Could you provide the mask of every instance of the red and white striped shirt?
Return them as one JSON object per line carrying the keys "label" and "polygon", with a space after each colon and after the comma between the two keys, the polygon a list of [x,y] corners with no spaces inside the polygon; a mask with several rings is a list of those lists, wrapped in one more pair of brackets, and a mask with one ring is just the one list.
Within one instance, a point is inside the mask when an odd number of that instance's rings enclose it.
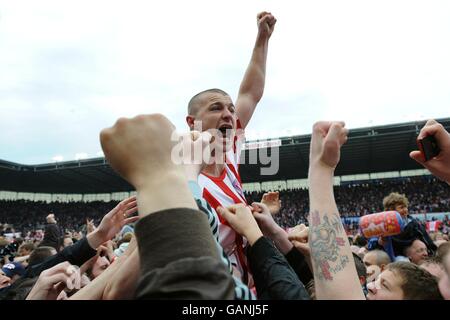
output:
{"label": "red and white striped shirt", "polygon": [[[239,236],[216,211],[217,206],[227,207],[231,205],[240,203],[247,204],[243,190],[240,176],[238,171],[240,154],[245,140],[245,135],[235,136],[233,147],[226,154],[226,164],[222,174],[218,177],[214,177],[201,172],[198,178],[198,183],[202,190],[202,196],[209,204],[213,209],[214,213],[220,222],[219,227],[219,239],[220,243],[231,262],[243,276],[244,283],[247,279],[247,262],[244,254],[243,249],[246,244],[246,240]],[[242,128],[238,120],[237,125],[238,129]]]}

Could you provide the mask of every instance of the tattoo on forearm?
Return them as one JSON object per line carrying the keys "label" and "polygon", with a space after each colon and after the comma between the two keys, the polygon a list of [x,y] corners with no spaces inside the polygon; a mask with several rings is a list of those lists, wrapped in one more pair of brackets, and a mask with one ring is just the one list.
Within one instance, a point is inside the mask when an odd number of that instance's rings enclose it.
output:
{"label": "tattoo on forearm", "polygon": [[314,262],[314,271],[319,280],[333,280],[333,275],[344,269],[349,262],[349,256],[341,254],[341,247],[345,246],[345,238],[342,237],[345,233],[338,215],[334,214],[330,216],[325,215],[321,218],[318,210],[310,213],[311,222],[309,234],[309,240],[311,251],[311,255]]}

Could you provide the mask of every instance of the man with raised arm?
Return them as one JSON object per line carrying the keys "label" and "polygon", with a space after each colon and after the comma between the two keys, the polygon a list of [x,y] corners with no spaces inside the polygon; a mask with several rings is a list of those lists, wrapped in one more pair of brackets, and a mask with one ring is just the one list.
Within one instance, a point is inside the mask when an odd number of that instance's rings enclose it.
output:
{"label": "man with raised arm", "polygon": [[[188,107],[187,123],[191,130],[212,131],[215,137],[213,161],[203,170],[198,179],[199,184],[202,190],[202,195],[214,210],[219,206],[227,207],[234,204],[246,202],[241,183],[238,167],[240,153],[244,138],[243,131],[249,122],[258,103],[262,97],[264,89],[268,43],[275,26],[276,20],[270,12],[261,12],[257,16],[258,33],[250,62],[240,86],[239,92],[235,105],[227,93],[219,89],[211,89],[200,92],[191,98]],[[221,218],[220,229],[220,242],[235,268],[246,283],[248,272],[243,251],[243,239],[237,234]]]}

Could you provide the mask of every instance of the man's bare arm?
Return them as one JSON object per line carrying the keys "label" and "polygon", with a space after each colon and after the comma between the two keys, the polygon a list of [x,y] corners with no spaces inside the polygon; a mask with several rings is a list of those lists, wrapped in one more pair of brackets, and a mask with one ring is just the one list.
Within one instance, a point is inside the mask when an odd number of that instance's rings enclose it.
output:
{"label": "man's bare arm", "polygon": [[347,139],[347,132],[343,123],[335,122],[320,122],[314,125],[311,143],[309,175],[309,195],[310,199],[309,238],[315,285],[317,299],[364,299],[365,297],[360,284],[349,243],[339,215],[333,192],[333,182],[334,170],[340,160],[340,149]]}
{"label": "man's bare arm", "polygon": [[264,90],[265,83],[266,65],[269,39],[274,29],[276,21],[272,14],[266,12],[262,12],[257,15],[258,33],[250,62],[240,86],[238,97],[236,103],[236,108],[238,117],[243,128],[246,127],[252,116],[257,104],[262,97]]}

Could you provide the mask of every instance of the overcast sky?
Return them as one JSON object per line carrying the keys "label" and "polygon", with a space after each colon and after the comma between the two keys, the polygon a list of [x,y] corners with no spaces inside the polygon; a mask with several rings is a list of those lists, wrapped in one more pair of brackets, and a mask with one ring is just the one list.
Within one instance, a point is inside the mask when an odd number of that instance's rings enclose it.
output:
{"label": "overcast sky", "polygon": [[207,88],[217,87],[225,90],[235,99],[254,44],[256,33],[256,14],[263,10],[272,11],[278,21],[270,42],[265,94],[248,128],[247,137],[251,139],[309,133],[314,121],[328,119],[345,120],[351,128],[450,116],[450,1],[411,1],[316,0],[302,1],[258,0],[120,1],[0,0],[0,159],[29,164],[53,162],[55,157],[61,160],[99,156],[101,151],[98,135],[102,128],[112,125],[118,117],[157,112],[165,113],[181,132],[187,128],[184,121],[187,103],[192,95]]}

